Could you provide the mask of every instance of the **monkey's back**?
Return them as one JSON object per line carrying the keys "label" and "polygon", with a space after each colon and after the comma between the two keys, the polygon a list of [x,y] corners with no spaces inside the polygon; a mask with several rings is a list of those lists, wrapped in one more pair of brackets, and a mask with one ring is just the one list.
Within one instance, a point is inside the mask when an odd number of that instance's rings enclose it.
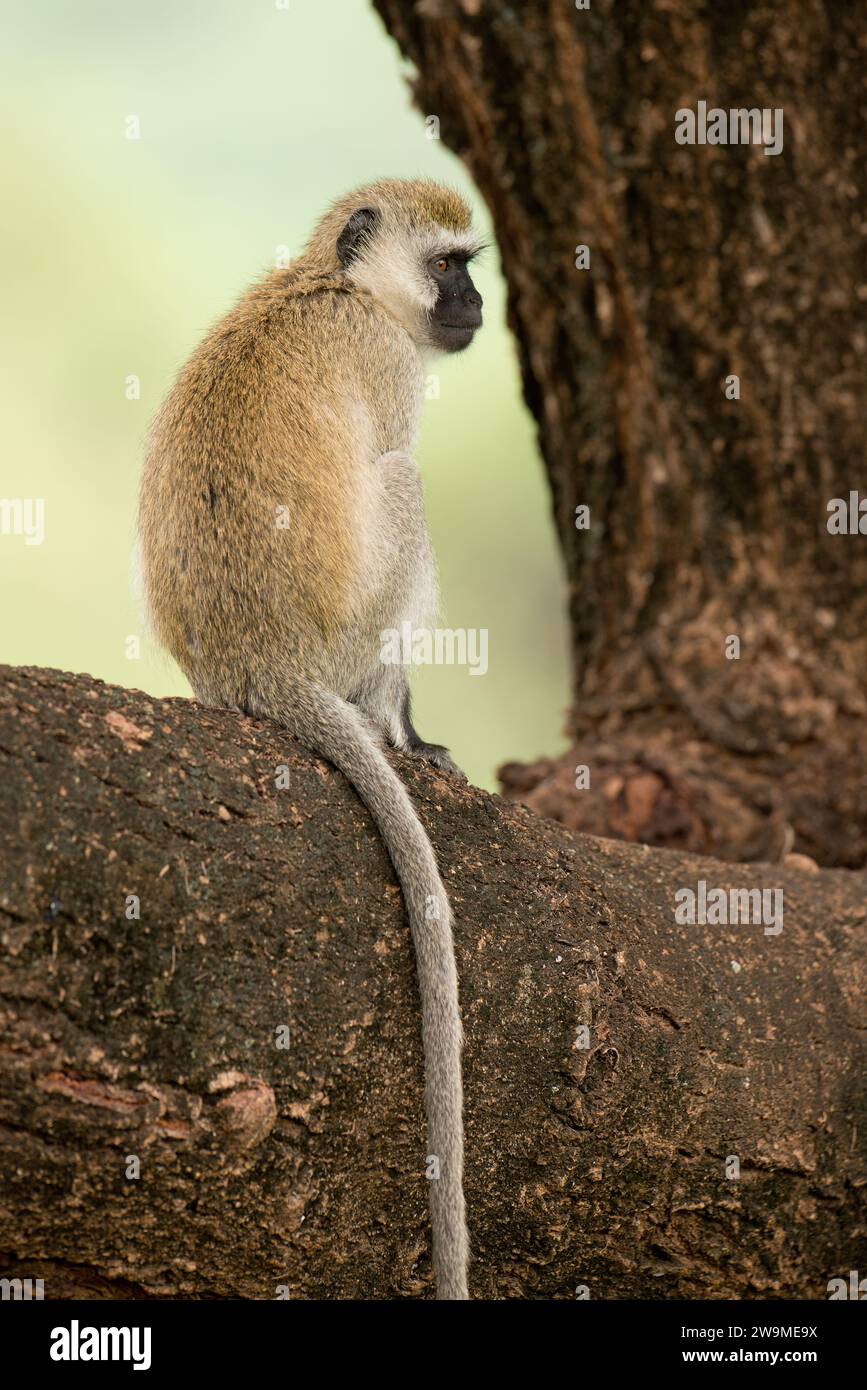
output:
{"label": "monkey's back", "polygon": [[[363,626],[371,599],[370,574],[379,531],[390,524],[374,466],[381,453],[412,447],[420,389],[420,366],[406,334],[363,295],[345,292],[343,277],[305,275],[302,269],[276,274],[252,290],[213,330],[182,371],[154,425],[141,487],[140,528],[144,580],[153,628],[203,698],[246,707],[250,692],[279,679],[280,670],[296,667],[333,685],[333,666],[349,634]],[[372,337],[379,347],[374,361],[366,347]]]}

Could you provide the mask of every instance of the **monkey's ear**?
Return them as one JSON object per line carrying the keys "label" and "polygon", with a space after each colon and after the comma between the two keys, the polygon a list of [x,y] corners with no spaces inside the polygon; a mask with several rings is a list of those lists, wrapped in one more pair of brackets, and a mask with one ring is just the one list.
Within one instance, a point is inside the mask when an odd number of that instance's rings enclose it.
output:
{"label": "monkey's ear", "polygon": [[370,237],[379,219],[379,214],[375,209],[361,208],[352,214],[337,239],[336,247],[338,259],[343,267],[347,268],[359,254],[365,241]]}

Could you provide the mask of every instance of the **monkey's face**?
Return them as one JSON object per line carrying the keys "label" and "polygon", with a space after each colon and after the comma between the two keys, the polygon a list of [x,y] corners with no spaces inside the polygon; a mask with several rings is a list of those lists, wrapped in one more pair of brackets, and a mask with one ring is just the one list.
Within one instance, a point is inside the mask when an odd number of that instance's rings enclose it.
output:
{"label": "monkey's face", "polygon": [[[468,227],[446,226],[430,215],[436,200],[449,202],[455,197],[447,192],[410,183],[392,188],[382,207],[364,206],[355,209],[342,226],[336,241],[336,256],[348,279],[374,296],[402,323],[421,349],[434,349],[451,353],[466,349],[482,323],[482,299],[469,275],[468,264],[482,247]],[[459,203],[460,221],[469,222],[469,209]]]}
{"label": "monkey's face", "polygon": [[467,347],[482,324],[482,298],[476,289],[468,270],[468,257],[455,250],[436,255],[430,259],[426,268],[436,288],[437,298],[429,316],[428,335],[432,346],[446,352],[458,352]]}

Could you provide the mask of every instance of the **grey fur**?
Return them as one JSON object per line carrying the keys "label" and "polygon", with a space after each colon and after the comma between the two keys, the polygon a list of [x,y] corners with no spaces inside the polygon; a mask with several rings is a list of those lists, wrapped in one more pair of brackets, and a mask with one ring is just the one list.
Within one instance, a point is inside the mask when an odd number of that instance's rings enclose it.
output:
{"label": "grey fur", "polygon": [[277,710],[252,707],[250,712],[276,717],[307,746],[323,755],[344,773],[372,813],[401,883],[414,944],[421,1001],[423,1050],[425,1058],[425,1106],[428,1129],[428,1155],[439,1159],[440,1176],[430,1180],[430,1205],[438,1300],[467,1299],[468,1240],[463,1191],[463,1142],[461,1053],[462,1041],[450,906],[430,842],[402,783],[373,738],[359,709],[311,682],[296,681],[284,692],[285,704]]}

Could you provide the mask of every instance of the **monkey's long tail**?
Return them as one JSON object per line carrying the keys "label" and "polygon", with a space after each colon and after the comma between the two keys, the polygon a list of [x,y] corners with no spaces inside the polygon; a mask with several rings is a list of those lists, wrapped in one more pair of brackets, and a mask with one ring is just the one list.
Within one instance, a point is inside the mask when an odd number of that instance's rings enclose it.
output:
{"label": "monkey's long tail", "polygon": [[290,692],[282,691],[280,719],[311,750],[322,754],[345,774],[372,813],[392,860],[403,891],[415,949],[421,1001],[423,1050],[425,1061],[425,1106],[428,1129],[428,1160],[434,1267],[438,1300],[467,1300],[468,1239],[463,1190],[463,1135],[461,1060],[462,1034],[449,902],[431,845],[402,782],[374,740],[358,710],[343,699],[310,681],[295,681]]}

